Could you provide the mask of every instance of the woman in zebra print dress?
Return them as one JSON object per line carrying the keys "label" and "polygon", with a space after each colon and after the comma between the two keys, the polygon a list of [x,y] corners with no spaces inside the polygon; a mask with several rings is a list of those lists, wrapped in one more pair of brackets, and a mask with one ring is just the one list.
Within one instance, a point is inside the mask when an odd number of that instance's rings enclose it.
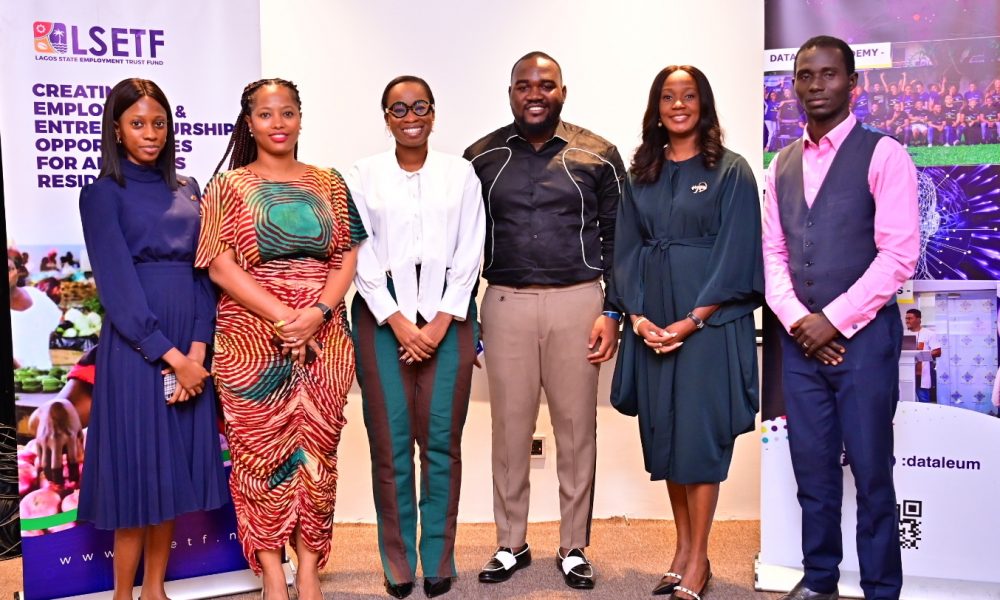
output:
{"label": "woman in zebra print dress", "polygon": [[262,576],[265,597],[284,598],[287,594],[281,562],[282,550],[290,539],[298,556],[297,588],[302,600],[321,599],[318,574],[329,554],[336,489],[337,448],[344,421],[343,411],[355,366],[343,300],[355,272],[356,254],[353,249],[366,236],[343,180],[337,170],[312,167],[296,160],[296,148],[301,122],[298,90],[288,81],[272,79],[253,82],[243,91],[242,108],[226,155],[231,151],[230,170],[212,179],[203,199],[203,219],[196,265],[209,268],[210,277],[221,289],[215,346],[215,372],[233,464],[230,486],[237,515],[239,537],[251,568]]}

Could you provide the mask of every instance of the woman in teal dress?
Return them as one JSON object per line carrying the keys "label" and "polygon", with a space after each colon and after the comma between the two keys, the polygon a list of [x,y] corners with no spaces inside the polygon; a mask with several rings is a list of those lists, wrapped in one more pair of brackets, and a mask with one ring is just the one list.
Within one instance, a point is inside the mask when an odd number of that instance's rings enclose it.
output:
{"label": "woman in teal dress", "polygon": [[624,413],[638,416],[646,469],[654,480],[666,480],[678,534],[675,555],[668,571],[653,594],[673,593],[675,598],[697,598],[711,577],[706,547],[721,482],[726,479],[736,436],[752,429],[758,405],[758,381],[753,310],[761,304],[763,291],[760,209],[755,180],[745,159],[722,146],[722,137],[710,84],[702,72],[691,66],[668,66],[653,81],[643,122],[643,141],[635,155],[617,218],[614,255],[615,293],[633,323],[623,337],[613,382],[612,403]]}

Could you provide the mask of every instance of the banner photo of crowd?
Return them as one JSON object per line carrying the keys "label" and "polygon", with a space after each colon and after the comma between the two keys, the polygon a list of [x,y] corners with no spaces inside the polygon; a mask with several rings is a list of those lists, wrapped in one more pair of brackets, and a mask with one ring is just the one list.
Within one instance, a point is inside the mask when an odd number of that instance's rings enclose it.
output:
{"label": "banner photo of crowd", "polygon": [[[889,68],[864,68],[864,56],[858,56],[858,82],[852,96],[852,111],[859,121],[871,128],[891,135],[908,148],[917,166],[942,165],[972,165],[998,162],[1000,138],[1000,36],[970,38],[914,42],[889,42]],[[775,153],[802,135],[806,119],[803,110],[792,92],[791,64],[788,72],[764,73],[764,119],[763,146],[767,165]]]}
{"label": "banner photo of crowd", "polygon": [[[762,77],[763,145],[765,167],[785,147],[803,137],[807,119],[794,93],[794,62],[800,43],[814,35],[832,35],[845,40],[853,50],[858,81],[852,93],[851,113],[867,128],[892,136],[904,147],[916,165],[921,250],[913,277],[898,293],[896,300],[903,329],[899,367],[899,401],[893,419],[895,485],[906,597],[992,597],[999,579],[991,562],[977,557],[996,550],[997,519],[950,509],[954,498],[997,498],[1000,493],[995,477],[1000,410],[1000,341],[997,316],[1000,296],[1000,118],[1000,4],[990,0],[960,0],[945,3],[928,0],[891,0],[877,4],[860,0],[765,0],[765,46]],[[765,310],[761,407],[761,552],[756,570],[758,589],[787,590],[798,580],[801,567],[801,520],[788,444],[788,426],[781,379],[780,322]],[[856,524],[855,481],[845,452],[842,536],[845,541],[840,594],[860,597],[859,560],[852,543]],[[955,546],[963,547],[963,561],[953,561]]]}

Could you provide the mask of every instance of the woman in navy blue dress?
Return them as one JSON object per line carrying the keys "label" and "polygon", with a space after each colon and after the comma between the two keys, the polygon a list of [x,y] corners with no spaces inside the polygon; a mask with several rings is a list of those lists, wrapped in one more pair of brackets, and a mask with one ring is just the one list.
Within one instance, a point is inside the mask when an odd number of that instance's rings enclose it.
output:
{"label": "woman in navy blue dress", "polygon": [[[219,508],[229,500],[216,425],[215,397],[207,369],[207,347],[212,341],[216,298],[206,273],[192,267],[200,227],[198,186],[192,178],[177,178],[174,167],[174,137],[170,106],[158,85],[145,79],[127,79],[113,88],[104,106],[101,177],[81,191],[80,208],[86,246],[106,316],[101,333],[78,516],[101,529],[114,529],[114,600],[130,599],[138,561],[144,554],[143,597],[147,600],[166,599],[163,585],[175,517],[186,512]],[[165,396],[164,374],[176,376],[177,390]]]}

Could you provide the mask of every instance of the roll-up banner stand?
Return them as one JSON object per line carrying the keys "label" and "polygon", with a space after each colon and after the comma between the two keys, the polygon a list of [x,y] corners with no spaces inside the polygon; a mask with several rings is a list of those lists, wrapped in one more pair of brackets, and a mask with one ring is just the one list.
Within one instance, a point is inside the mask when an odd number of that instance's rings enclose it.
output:
{"label": "roll-up banner stand", "polygon": [[[101,313],[83,242],[78,206],[80,189],[96,179],[100,166],[101,119],[105,98],[113,85],[129,76],[151,79],[162,88],[173,106],[178,171],[206,184],[228,141],[243,86],[260,76],[259,6],[256,0],[222,3],[186,0],[146,3],[120,0],[42,1],[6,3],[0,15],[0,73],[0,130],[2,136],[4,203],[8,249],[15,248],[25,260],[28,282],[46,315],[37,326],[19,329],[13,340],[14,357],[22,366],[14,374],[14,408],[17,436],[17,463],[25,600],[101,595],[112,588],[112,534],[76,520],[77,482],[54,483],[37,474],[33,462],[37,449],[32,434],[31,412],[58,394],[79,358],[97,342]],[[166,589],[175,600],[232,594],[260,587],[242,556],[231,504],[217,511],[187,514],[177,519]],[[228,465],[228,450],[219,458]]]}

